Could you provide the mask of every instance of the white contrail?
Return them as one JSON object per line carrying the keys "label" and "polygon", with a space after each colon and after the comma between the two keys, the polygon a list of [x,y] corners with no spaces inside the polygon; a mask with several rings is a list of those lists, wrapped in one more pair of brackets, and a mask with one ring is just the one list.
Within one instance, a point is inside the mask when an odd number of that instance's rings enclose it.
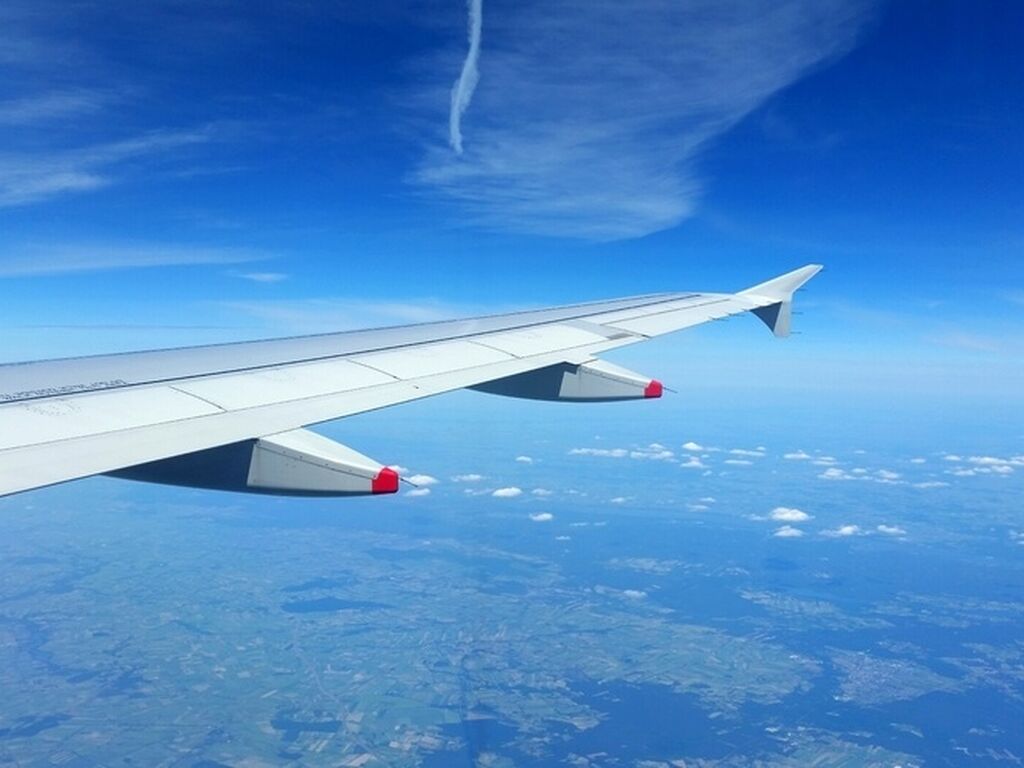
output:
{"label": "white contrail", "polygon": [[469,49],[459,77],[452,88],[449,126],[450,132],[449,142],[458,155],[462,153],[461,116],[469,105],[475,88],[479,79],[478,64],[480,50],[482,23],[482,0],[468,0],[469,21],[468,19]]}

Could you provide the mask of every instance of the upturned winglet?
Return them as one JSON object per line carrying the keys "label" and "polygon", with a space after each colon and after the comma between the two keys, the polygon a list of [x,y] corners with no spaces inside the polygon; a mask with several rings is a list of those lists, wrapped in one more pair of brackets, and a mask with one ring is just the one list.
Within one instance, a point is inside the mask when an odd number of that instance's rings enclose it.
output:
{"label": "upturned winglet", "polygon": [[742,291],[737,295],[748,299],[757,305],[749,310],[762,320],[777,337],[789,336],[791,324],[793,294],[822,269],[822,265],[810,264]]}

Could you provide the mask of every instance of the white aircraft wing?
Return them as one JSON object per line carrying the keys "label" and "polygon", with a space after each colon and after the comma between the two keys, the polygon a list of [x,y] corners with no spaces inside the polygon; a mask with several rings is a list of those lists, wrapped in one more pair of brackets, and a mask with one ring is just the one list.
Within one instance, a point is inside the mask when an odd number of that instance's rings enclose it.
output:
{"label": "white aircraft wing", "polygon": [[597,359],[601,352],[713,320],[751,310],[779,336],[788,335],[793,293],[822,268],[812,264],[736,294],[692,293],[662,294],[436,323],[252,342],[0,365],[0,496],[98,474],[180,485],[262,493],[309,495],[353,495],[396,491],[399,483],[394,470],[303,427],[462,388],[544,400],[597,401],[660,397],[660,383]]}

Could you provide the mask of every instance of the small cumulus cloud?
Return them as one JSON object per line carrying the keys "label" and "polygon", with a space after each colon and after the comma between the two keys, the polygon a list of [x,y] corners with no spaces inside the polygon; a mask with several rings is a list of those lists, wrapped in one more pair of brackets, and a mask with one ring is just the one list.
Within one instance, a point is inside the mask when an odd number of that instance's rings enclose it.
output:
{"label": "small cumulus cloud", "polygon": [[634,459],[642,459],[664,461],[668,461],[674,459],[674,452],[662,445],[657,443],[653,443],[645,448],[640,449],[636,449],[630,452],[630,457]]}
{"label": "small cumulus cloud", "polygon": [[817,476],[821,479],[837,481],[844,480],[851,480],[855,479],[854,476],[841,469],[835,468],[829,468]]}
{"label": "small cumulus cloud", "polygon": [[535,460],[531,457],[526,455],[520,455],[515,458],[516,462],[520,463],[529,464],[533,464]]}
{"label": "small cumulus cloud", "polygon": [[617,458],[622,458],[628,456],[629,452],[624,449],[619,448],[613,449],[583,448],[573,448],[569,450],[569,455],[591,456]]}
{"label": "small cumulus cloud", "polygon": [[863,533],[862,529],[857,525],[851,524],[846,524],[834,529],[822,531],[822,535],[829,537],[848,537],[862,535]]}
{"label": "small cumulus cloud", "polygon": [[618,496],[620,497],[615,497],[609,500],[609,503],[614,504],[625,504],[629,499],[628,497]]}
{"label": "small cumulus cloud", "polygon": [[782,458],[789,460],[809,460],[813,458],[811,455],[802,450],[796,450],[798,451],[789,452],[784,454]]}
{"label": "small cumulus cloud", "polygon": [[437,478],[426,474],[415,474],[406,478],[409,483],[418,486],[428,486],[437,484],[439,482]]}
{"label": "small cumulus cloud", "polygon": [[765,450],[759,447],[759,448],[753,450],[743,449],[732,449],[728,452],[732,455],[756,458],[765,457]]}
{"label": "small cumulus cloud", "polygon": [[430,495],[432,489],[424,487],[420,487],[407,491],[404,495],[411,497],[422,497]]}
{"label": "small cumulus cloud", "polygon": [[700,452],[706,450],[702,445],[693,441],[688,441],[681,446],[683,450],[694,452]]}
{"label": "small cumulus cloud", "polygon": [[723,463],[727,465],[740,466],[749,466],[753,464],[750,460],[742,459],[726,459]]}
{"label": "small cumulus cloud", "polygon": [[801,510],[796,508],[780,507],[775,507],[770,514],[770,518],[775,521],[782,522],[804,522],[812,519],[812,516]]}
{"label": "small cumulus cloud", "polygon": [[464,474],[456,475],[451,478],[453,482],[460,483],[473,483],[478,482],[484,479],[483,475],[475,473]]}
{"label": "small cumulus cloud", "polygon": [[967,463],[975,466],[990,467],[994,471],[1007,473],[1012,472],[1014,467],[1024,467],[1024,455],[1018,455],[1006,458],[990,456],[971,456],[966,459]]}
{"label": "small cumulus cloud", "polygon": [[[873,482],[886,485],[909,485],[908,481],[904,479],[901,473],[885,469],[881,469],[870,472],[866,469],[859,467],[848,471],[835,467],[829,467],[816,476],[820,479],[834,481],[862,481]],[[923,483],[917,483],[914,487],[939,487]]]}
{"label": "small cumulus cloud", "polygon": [[[963,477],[967,477],[979,475],[996,475],[1007,476],[1014,473],[1016,468],[1024,467],[1024,455],[1017,455],[1004,458],[1000,457],[984,455],[965,457],[956,457],[955,462],[969,465],[946,470],[947,474]],[[954,461],[948,455],[945,460]]]}
{"label": "small cumulus cloud", "polygon": [[532,495],[539,497],[547,497],[552,495],[552,491],[544,488],[534,488],[531,492]]}
{"label": "small cumulus cloud", "polygon": [[691,469],[705,469],[706,465],[702,463],[701,459],[695,456],[692,456],[685,461],[681,462],[679,466],[682,468]]}
{"label": "small cumulus cloud", "polygon": [[542,512],[540,513],[530,514],[529,517],[531,521],[536,522],[551,522],[554,518],[554,514],[547,512]]}
{"label": "small cumulus cloud", "polygon": [[922,464],[926,463],[926,459],[921,457],[915,457],[908,460],[913,464]]}
{"label": "small cumulus cloud", "polygon": [[804,531],[789,525],[785,525],[773,531],[773,537],[782,538],[796,538],[804,536]]}
{"label": "small cumulus cloud", "polygon": [[521,489],[513,486],[514,487],[505,487],[494,490],[491,495],[496,498],[514,498],[519,496],[523,493]]}
{"label": "small cumulus cloud", "polygon": [[1015,460],[1011,459],[1007,459],[991,456],[971,456],[966,459],[967,462],[974,465],[993,466],[1012,464]]}
{"label": "small cumulus cloud", "polygon": [[898,536],[906,535],[906,531],[900,527],[881,524],[876,527],[876,530],[880,533],[885,535]]}
{"label": "small cumulus cloud", "polygon": [[978,474],[977,470],[971,469],[957,469],[953,470],[946,470],[946,474],[958,477],[972,477]]}
{"label": "small cumulus cloud", "polygon": [[641,590],[631,589],[621,590],[601,585],[594,587],[596,593],[628,600],[641,600],[647,597],[647,593]]}

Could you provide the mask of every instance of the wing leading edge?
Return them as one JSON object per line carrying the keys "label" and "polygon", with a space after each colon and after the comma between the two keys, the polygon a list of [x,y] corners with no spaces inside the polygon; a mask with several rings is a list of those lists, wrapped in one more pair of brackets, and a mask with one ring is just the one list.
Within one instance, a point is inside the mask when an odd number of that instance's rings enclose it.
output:
{"label": "wing leading edge", "polygon": [[697,293],[662,294],[438,323],[265,341],[14,364],[0,366],[0,496],[97,474],[112,474],[151,481],[268,493],[349,494],[391,492],[398,486],[380,464],[319,436],[297,432],[306,426],[467,387],[510,396],[572,401],[595,401],[658,397],[660,383],[597,359],[599,353],[749,310],[780,337],[789,334],[793,293],[822,268],[809,265],[735,294]]}

